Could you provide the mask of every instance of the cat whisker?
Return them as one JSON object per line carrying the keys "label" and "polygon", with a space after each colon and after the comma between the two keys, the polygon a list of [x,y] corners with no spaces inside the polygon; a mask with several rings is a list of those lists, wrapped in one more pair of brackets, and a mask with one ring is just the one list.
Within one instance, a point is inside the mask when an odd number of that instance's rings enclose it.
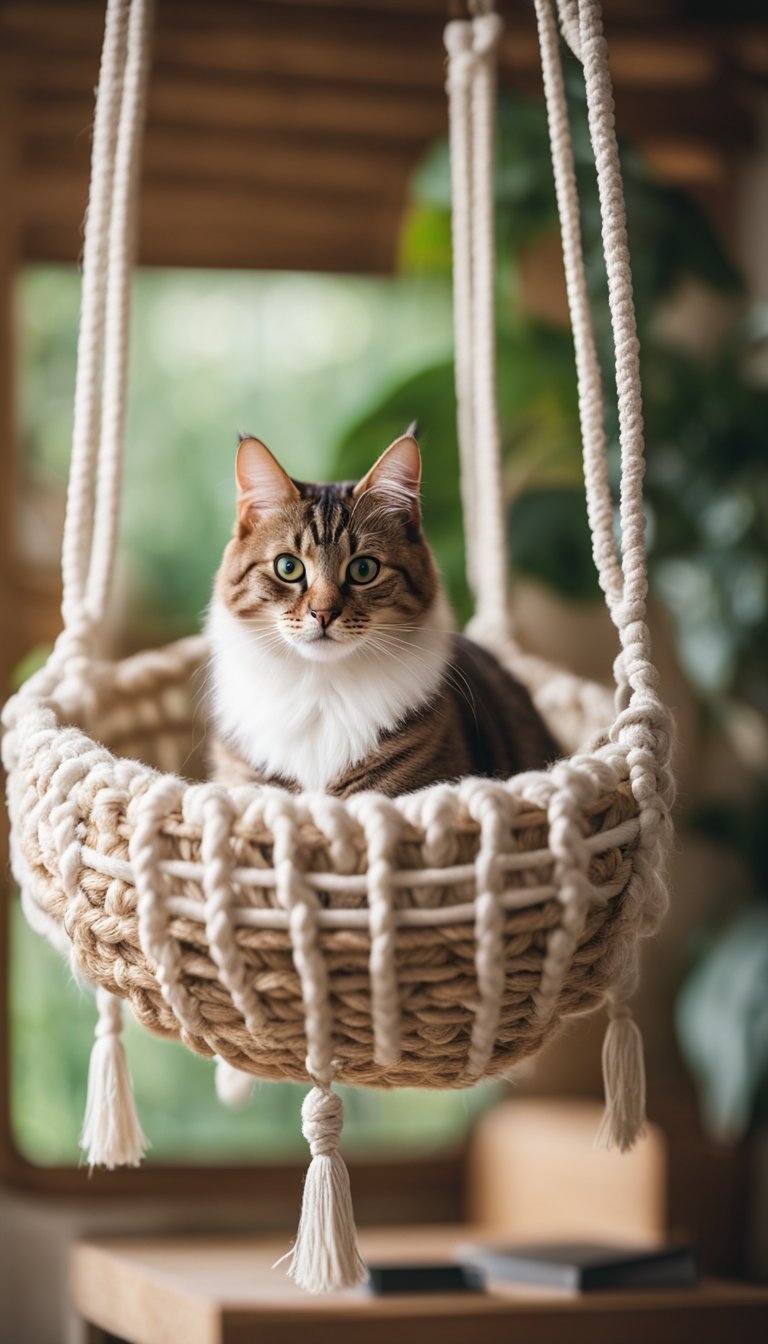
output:
{"label": "cat whisker", "polygon": [[[477,723],[475,700],[471,685],[465,673],[452,660],[446,660],[444,667],[444,677],[447,682],[466,703]],[[393,637],[389,640],[385,634],[384,639],[387,643],[394,644],[421,660],[428,665],[430,661],[427,654],[416,648],[408,641]],[[383,651],[383,644],[378,647]]]}

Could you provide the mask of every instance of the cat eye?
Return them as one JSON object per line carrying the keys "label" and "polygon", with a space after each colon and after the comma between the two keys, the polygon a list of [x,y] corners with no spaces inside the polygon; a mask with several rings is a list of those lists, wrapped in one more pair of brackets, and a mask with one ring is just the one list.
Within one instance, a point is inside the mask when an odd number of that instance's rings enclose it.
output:
{"label": "cat eye", "polygon": [[281,580],[292,583],[298,581],[305,576],[305,567],[301,560],[288,553],[282,553],[275,558],[274,565],[275,572]]}
{"label": "cat eye", "polygon": [[347,567],[346,578],[349,582],[358,585],[364,585],[370,583],[378,574],[380,570],[380,564],[374,557],[364,556],[353,559]]}

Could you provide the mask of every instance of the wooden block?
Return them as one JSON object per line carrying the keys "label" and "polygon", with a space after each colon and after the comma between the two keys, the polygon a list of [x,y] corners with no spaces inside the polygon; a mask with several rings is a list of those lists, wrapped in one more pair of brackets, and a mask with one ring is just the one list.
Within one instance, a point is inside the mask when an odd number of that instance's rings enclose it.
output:
{"label": "wooden block", "polygon": [[509,1100],[491,1109],[480,1119],[473,1133],[467,1167],[467,1218],[499,1236],[525,1241],[548,1240],[574,1240],[650,1242],[663,1237],[666,1227],[666,1145],[660,1129],[649,1124],[646,1137],[628,1155],[593,1148],[602,1110],[600,1105],[589,1101]]}

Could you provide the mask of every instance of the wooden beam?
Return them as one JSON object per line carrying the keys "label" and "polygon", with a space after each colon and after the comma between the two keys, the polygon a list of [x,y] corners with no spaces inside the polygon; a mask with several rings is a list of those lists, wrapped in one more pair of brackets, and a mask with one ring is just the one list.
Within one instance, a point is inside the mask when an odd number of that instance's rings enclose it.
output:
{"label": "wooden beam", "polygon": [[[158,125],[147,138],[143,156],[145,189],[150,181],[196,181],[204,189],[214,189],[221,183],[250,189],[282,188],[295,194],[298,188],[331,196],[347,194],[363,201],[403,196],[403,185],[420,152],[398,146],[379,145],[368,151],[356,144],[335,143],[324,137],[318,141],[304,137],[233,132],[225,135],[216,132]],[[74,137],[51,132],[25,137],[23,158],[25,179],[51,178],[70,181],[82,197],[86,189],[91,136]]]}
{"label": "wooden beam", "polygon": [[[309,220],[304,233],[290,233],[286,230],[257,234],[243,230],[224,234],[218,229],[203,231],[178,230],[168,223],[152,231],[142,229],[138,264],[166,267],[217,269],[312,271],[345,274],[391,274],[395,266],[397,227],[393,222],[374,236],[363,236],[352,221],[322,236],[314,231]],[[71,263],[78,260],[82,251],[82,231],[78,224],[61,225],[42,222],[26,224],[20,240],[24,263],[45,262]]]}
{"label": "wooden beam", "polygon": [[[181,71],[155,77],[150,84],[148,112],[148,134],[155,122],[200,128],[232,130],[310,131],[315,135],[344,135],[362,142],[417,143],[444,133],[448,125],[445,98],[442,89],[397,91],[350,83],[342,87],[320,81],[293,81],[265,78],[255,83],[243,77],[224,78]],[[25,126],[34,109],[37,125],[47,117],[54,125],[60,113],[82,130],[90,125],[93,114],[93,96],[89,82],[82,80],[77,89],[65,90],[54,74],[48,80],[46,62],[41,62],[38,73],[45,80],[41,85],[19,81],[21,123]]]}

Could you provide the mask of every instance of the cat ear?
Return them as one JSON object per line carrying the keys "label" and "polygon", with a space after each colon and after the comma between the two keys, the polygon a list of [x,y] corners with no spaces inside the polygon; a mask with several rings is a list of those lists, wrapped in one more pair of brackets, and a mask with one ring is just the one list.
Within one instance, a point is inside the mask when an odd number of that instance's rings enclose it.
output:
{"label": "cat ear", "polygon": [[236,460],[237,500],[238,519],[240,524],[258,520],[264,515],[299,498],[299,491],[269,450],[260,440],[247,436],[240,441]]}
{"label": "cat ear", "polygon": [[421,459],[418,444],[411,433],[406,433],[391,444],[354,489],[354,496],[358,497],[371,490],[390,499],[393,507],[406,513],[409,520],[418,526],[420,520],[420,495]]}

